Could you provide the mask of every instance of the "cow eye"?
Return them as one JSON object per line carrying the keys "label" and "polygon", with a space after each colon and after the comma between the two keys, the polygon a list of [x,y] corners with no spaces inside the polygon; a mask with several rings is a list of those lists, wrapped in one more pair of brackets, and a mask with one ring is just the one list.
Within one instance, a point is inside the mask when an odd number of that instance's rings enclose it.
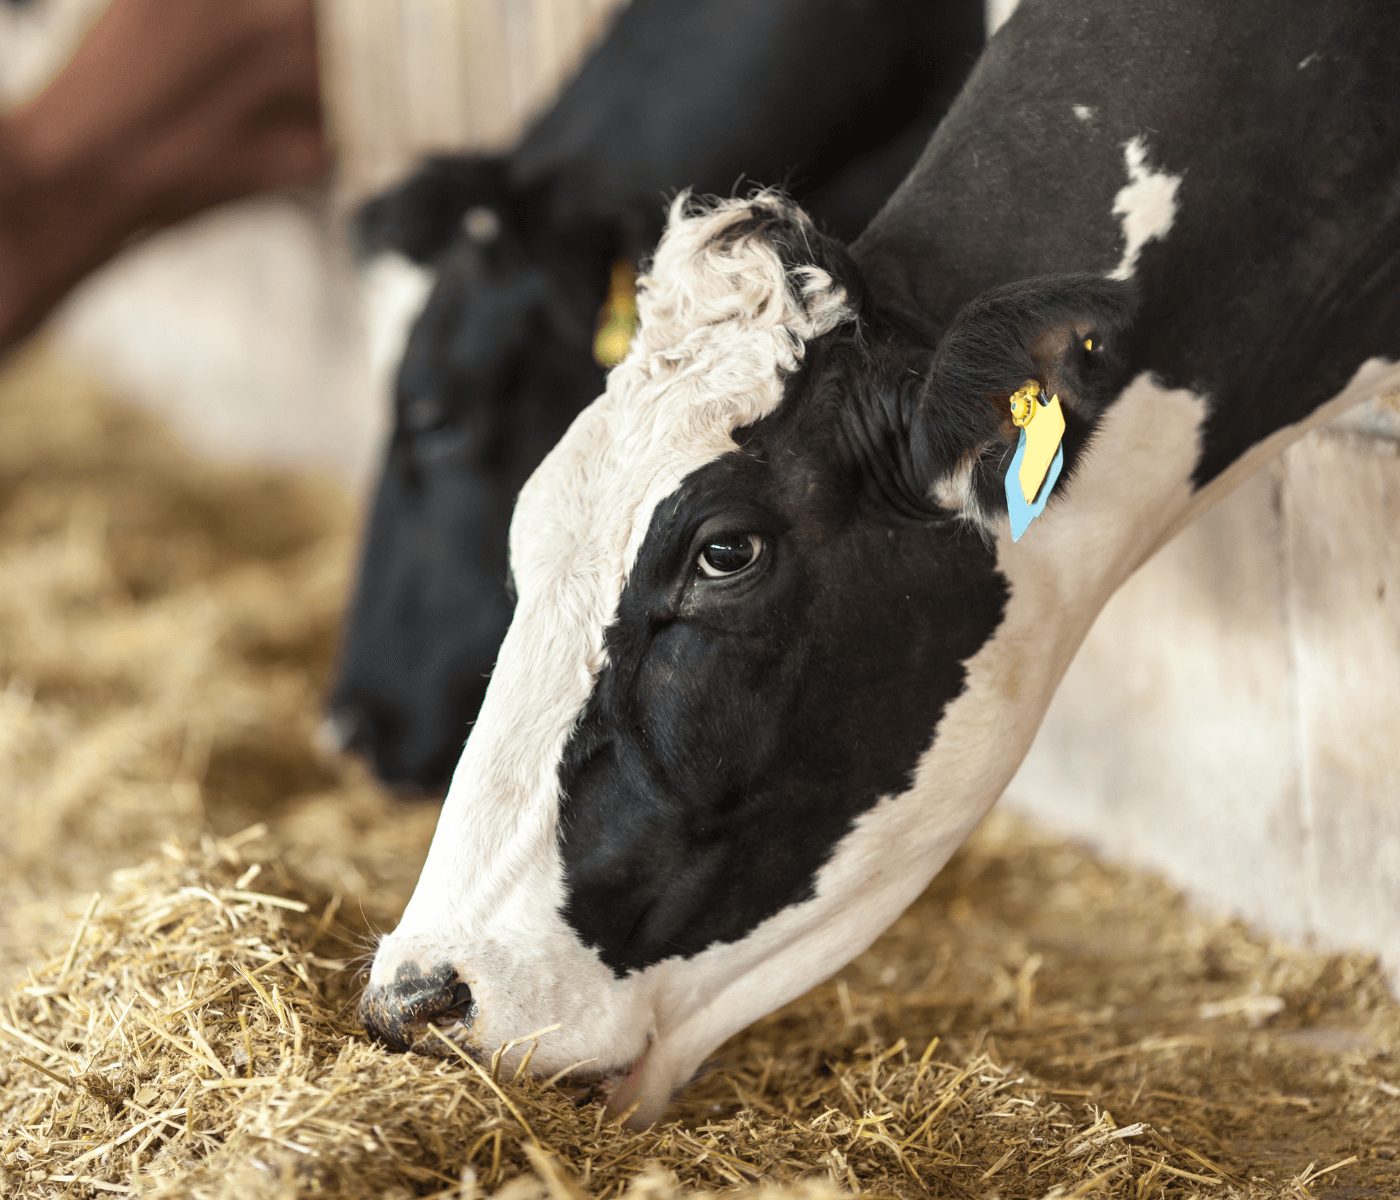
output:
{"label": "cow eye", "polygon": [[705,576],[712,578],[731,576],[743,571],[759,559],[764,547],[763,539],[756,534],[735,531],[722,533],[708,539],[701,548],[698,557],[699,570]]}

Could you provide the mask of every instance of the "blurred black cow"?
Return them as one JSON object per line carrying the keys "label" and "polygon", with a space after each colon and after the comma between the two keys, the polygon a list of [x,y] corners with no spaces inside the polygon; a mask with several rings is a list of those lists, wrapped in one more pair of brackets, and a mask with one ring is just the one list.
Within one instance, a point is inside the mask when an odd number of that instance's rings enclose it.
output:
{"label": "blurred black cow", "polygon": [[437,157],[363,209],[358,226],[380,353],[396,364],[393,430],[369,522],[326,728],[330,742],[365,756],[385,781],[430,790],[444,787],[477,710],[512,608],[507,582],[506,535],[515,494],[576,414],[602,390],[604,372],[592,355],[595,327],[616,263],[639,260],[659,235],[666,193],[685,187],[723,194],[755,183],[784,185],[829,233],[846,240],[857,234],[911,167],[979,52],[984,36],[982,0],[634,0],[556,103],[508,154]]}

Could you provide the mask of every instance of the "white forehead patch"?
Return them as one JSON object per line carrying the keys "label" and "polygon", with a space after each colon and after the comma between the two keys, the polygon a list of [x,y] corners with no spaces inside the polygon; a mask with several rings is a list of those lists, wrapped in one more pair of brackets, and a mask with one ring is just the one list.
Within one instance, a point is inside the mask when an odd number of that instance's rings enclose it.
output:
{"label": "white forehead patch", "polygon": [[512,526],[512,566],[522,595],[560,569],[607,577],[611,602],[598,616],[606,624],[657,503],[693,471],[734,448],[733,432],[774,412],[782,399],[784,379],[801,365],[806,344],[852,316],[845,292],[825,271],[812,265],[789,269],[762,232],[744,231],[756,215],[798,221],[803,232],[811,230],[805,215],[775,194],[763,193],[751,199],[722,201],[696,211],[686,194],[676,199],[650,271],[638,280],[639,331],[625,360],[609,374],[606,393],[580,418],[523,489]]}
{"label": "white forehead patch", "polygon": [[1120,263],[1110,277],[1125,280],[1133,277],[1140,253],[1148,242],[1165,237],[1173,225],[1177,211],[1177,195],[1182,178],[1148,166],[1146,141],[1141,137],[1136,137],[1123,144],[1124,158],[1129,181],[1116,195],[1112,211],[1122,222],[1124,249]]}
{"label": "white forehead patch", "polygon": [[1072,113],[1077,120],[1087,123],[1092,121],[1097,116],[1093,107],[1075,103],[1072,107]]}
{"label": "white forehead patch", "polygon": [[373,257],[360,273],[360,293],[366,329],[369,365],[373,384],[378,395],[391,395],[394,377],[402,358],[412,326],[422,312],[432,288],[434,276],[430,270],[397,253],[381,252]]}

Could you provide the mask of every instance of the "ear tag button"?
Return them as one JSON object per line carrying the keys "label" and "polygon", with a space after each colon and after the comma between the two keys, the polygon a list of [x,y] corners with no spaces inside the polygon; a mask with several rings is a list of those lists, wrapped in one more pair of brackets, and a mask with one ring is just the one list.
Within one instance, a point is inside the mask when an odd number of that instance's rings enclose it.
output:
{"label": "ear tag button", "polygon": [[1063,440],[1065,424],[1062,408],[1057,395],[1042,403],[1039,384],[1032,379],[1010,397],[1012,421],[1020,430],[1016,452],[1004,480],[1013,539],[1018,540],[1032,521],[1043,512],[1063,467]]}

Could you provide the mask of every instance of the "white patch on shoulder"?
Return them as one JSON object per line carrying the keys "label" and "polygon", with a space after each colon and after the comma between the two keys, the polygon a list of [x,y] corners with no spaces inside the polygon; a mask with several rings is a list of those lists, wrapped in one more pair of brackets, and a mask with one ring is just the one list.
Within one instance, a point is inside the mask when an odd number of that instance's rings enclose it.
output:
{"label": "white patch on shoulder", "polygon": [[559,767],[566,744],[606,661],[604,638],[656,506],[692,472],[734,448],[733,431],[772,413],[782,400],[784,378],[800,366],[808,342],[854,315],[844,292],[825,271],[809,266],[789,270],[763,234],[745,230],[756,207],[788,218],[798,211],[773,194],[694,209],[686,195],[676,200],[650,272],[639,281],[639,330],[627,357],[608,376],[606,393],[580,415],[521,491],[511,528],[511,558],[519,601],[475,726],[453,778],[422,874],[397,930],[379,947],[370,981],[389,980],[402,961],[452,962],[477,999],[479,1014],[464,1041],[490,1048],[548,1025],[559,1025],[533,1056],[535,1070],[556,1071],[587,1055],[606,1055],[602,1069],[630,1063],[652,1037],[654,976],[643,971],[618,981],[561,917],[566,897],[557,830],[560,813]]}
{"label": "white patch on shoulder", "polygon": [[1150,241],[1164,238],[1172,227],[1177,211],[1177,196],[1182,177],[1157,170],[1148,165],[1146,141],[1140,136],[1131,139],[1123,145],[1125,164],[1129,181],[1116,195],[1112,213],[1121,219],[1124,243],[1123,255],[1119,265],[1111,274],[1111,278],[1127,280],[1133,276],[1141,250]]}
{"label": "white patch on shoulder", "polygon": [[434,272],[397,253],[385,252],[376,255],[360,272],[360,291],[366,331],[370,371],[377,394],[391,397],[394,378],[402,358],[412,326],[424,309],[434,281]]}
{"label": "white patch on shoulder", "polygon": [[1072,107],[1072,112],[1075,118],[1082,122],[1090,122],[1094,120],[1096,116],[1096,110],[1090,106],[1075,103]]}

